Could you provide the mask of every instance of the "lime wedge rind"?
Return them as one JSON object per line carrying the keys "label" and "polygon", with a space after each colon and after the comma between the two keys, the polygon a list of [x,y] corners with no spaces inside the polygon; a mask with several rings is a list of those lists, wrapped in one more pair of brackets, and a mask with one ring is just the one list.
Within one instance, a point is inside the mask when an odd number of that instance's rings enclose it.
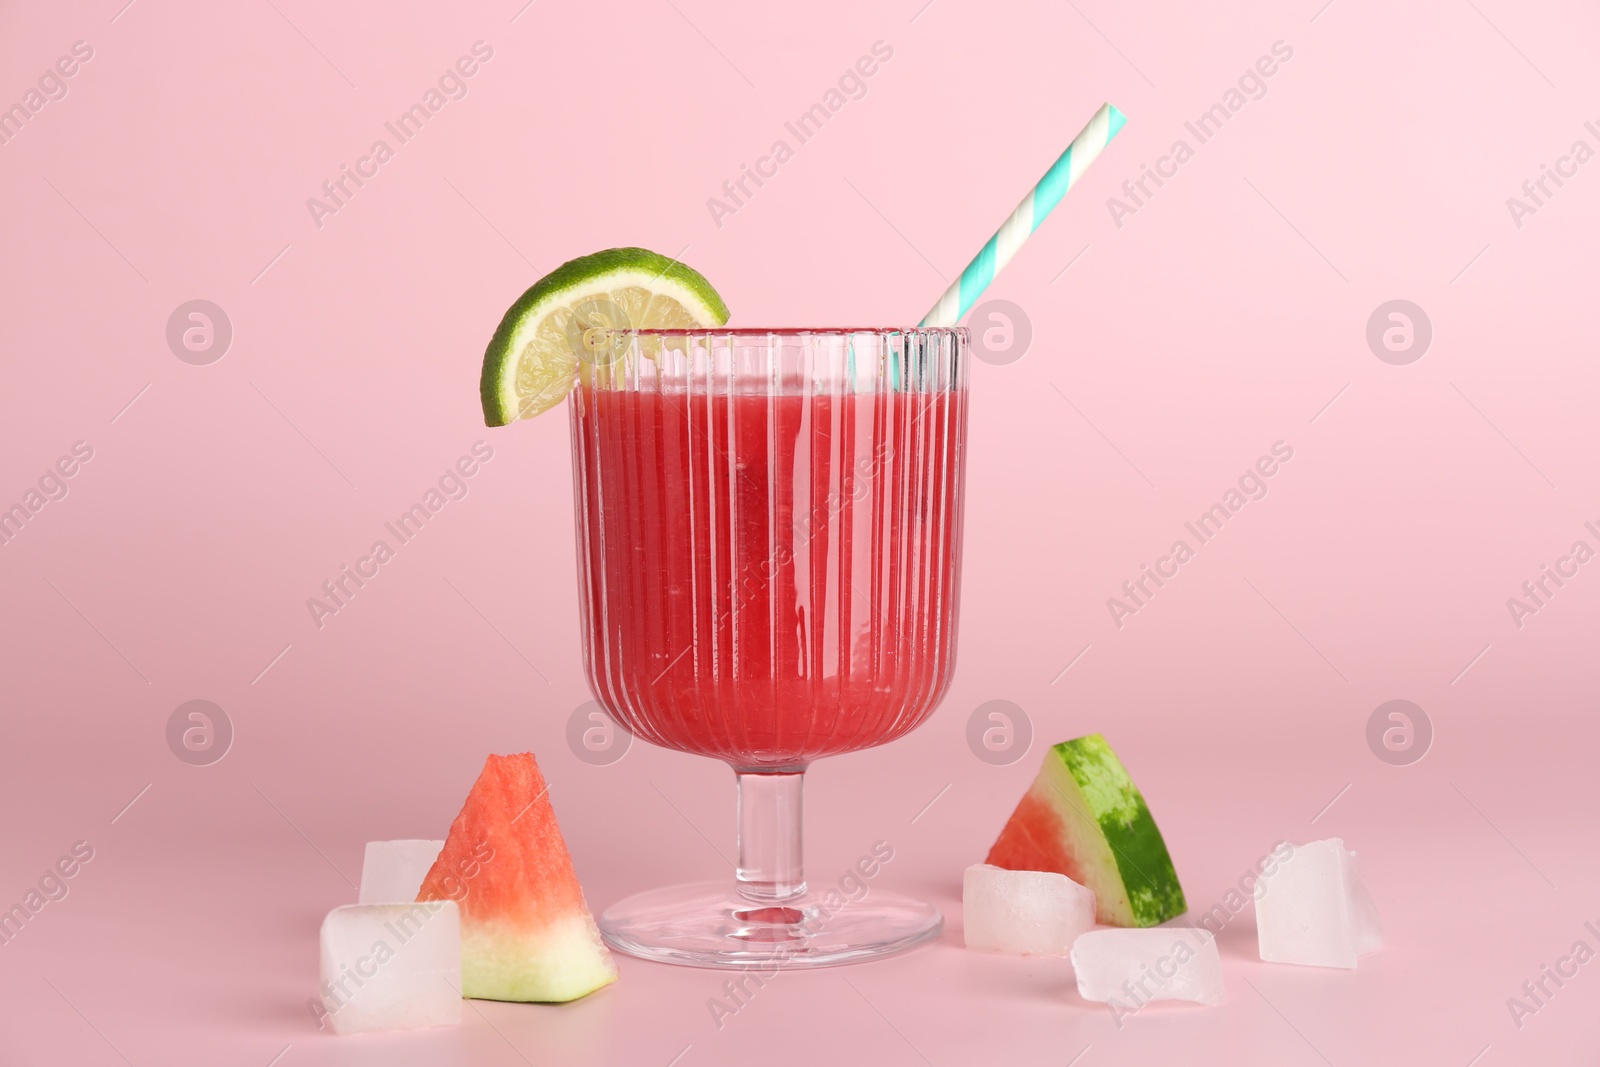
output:
{"label": "lime wedge rind", "polygon": [[703,276],[683,263],[642,248],[616,248],[571,260],[535,283],[507,310],[486,349],[480,388],[486,424],[496,426],[531,417],[562,402],[576,381],[584,331],[592,326],[614,329],[706,328],[723,325],[729,316],[725,303]]}

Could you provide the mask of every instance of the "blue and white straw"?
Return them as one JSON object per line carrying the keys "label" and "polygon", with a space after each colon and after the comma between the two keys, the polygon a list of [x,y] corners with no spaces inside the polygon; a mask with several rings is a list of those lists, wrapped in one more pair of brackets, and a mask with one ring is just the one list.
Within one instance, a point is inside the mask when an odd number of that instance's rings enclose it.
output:
{"label": "blue and white straw", "polygon": [[953,327],[964,317],[997,274],[1125,124],[1125,116],[1108,102],[1102,106],[1004,223],[920,323],[921,327]]}

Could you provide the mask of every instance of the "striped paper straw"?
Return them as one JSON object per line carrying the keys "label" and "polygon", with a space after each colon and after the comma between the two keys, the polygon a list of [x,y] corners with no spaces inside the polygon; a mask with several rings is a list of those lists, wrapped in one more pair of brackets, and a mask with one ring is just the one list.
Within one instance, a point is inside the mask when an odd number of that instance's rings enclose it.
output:
{"label": "striped paper straw", "polygon": [[920,323],[921,327],[953,327],[966,315],[978,298],[1027,238],[1034,231],[1126,122],[1125,116],[1107,102],[1096,113],[978,254],[966,267],[958,280],[949,287]]}

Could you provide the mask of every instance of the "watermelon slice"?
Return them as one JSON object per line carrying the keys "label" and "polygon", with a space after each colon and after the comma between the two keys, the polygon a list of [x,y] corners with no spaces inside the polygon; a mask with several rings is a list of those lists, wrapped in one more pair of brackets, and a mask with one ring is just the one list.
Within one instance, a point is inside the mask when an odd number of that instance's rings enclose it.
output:
{"label": "watermelon slice", "polygon": [[508,1001],[566,1002],[576,999],[617,980],[617,969],[586,904],[547,794],[548,789],[531,752],[507,756],[490,755],[449,832],[444,847],[422,882],[417,900],[456,900],[460,912],[462,996],[472,998]]}
{"label": "watermelon slice", "polygon": [[1006,869],[1048,871],[1062,874],[1095,892],[1097,923],[1126,927],[1151,927],[1186,912],[1185,898],[1161,835],[1141,795],[1108,743],[1098,733],[1055,745],[1047,751],[1040,772],[996,840],[984,862]]}

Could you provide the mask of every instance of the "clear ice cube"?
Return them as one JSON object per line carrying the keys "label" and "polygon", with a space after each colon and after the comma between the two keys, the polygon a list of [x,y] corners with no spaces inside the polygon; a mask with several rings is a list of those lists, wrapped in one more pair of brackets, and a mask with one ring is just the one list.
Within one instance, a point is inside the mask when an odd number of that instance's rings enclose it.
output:
{"label": "clear ice cube", "polygon": [[326,1015],[322,1018],[338,1034],[458,1024],[461,1016],[459,909],[453,900],[421,903],[347,905],[330,910],[320,930],[321,992]]}
{"label": "clear ice cube", "polygon": [[1081,934],[1070,951],[1079,993],[1085,1000],[1112,1003],[1125,1013],[1157,1000],[1184,1000],[1217,1005],[1225,999],[1220,959],[1213,934],[1199,927],[1156,927],[1144,929],[1100,929]]}
{"label": "clear ice cube", "polygon": [[1027,955],[1066,956],[1079,935],[1093,928],[1096,902],[1092,891],[1059,873],[1009,870],[984,864],[967,867],[963,883],[963,921],[965,944],[970,949]]}
{"label": "clear ice cube", "polygon": [[1336,838],[1294,846],[1291,856],[1278,864],[1277,869],[1257,883],[1255,904],[1259,954],[1264,961],[1354,969],[1360,956],[1381,947],[1382,935],[1376,907],[1356,868],[1356,856]]}
{"label": "clear ice cube", "polygon": [[424,878],[444,846],[443,840],[409,840],[367,841],[364,856],[358,902],[365,904],[392,903],[410,903],[415,901]]}

